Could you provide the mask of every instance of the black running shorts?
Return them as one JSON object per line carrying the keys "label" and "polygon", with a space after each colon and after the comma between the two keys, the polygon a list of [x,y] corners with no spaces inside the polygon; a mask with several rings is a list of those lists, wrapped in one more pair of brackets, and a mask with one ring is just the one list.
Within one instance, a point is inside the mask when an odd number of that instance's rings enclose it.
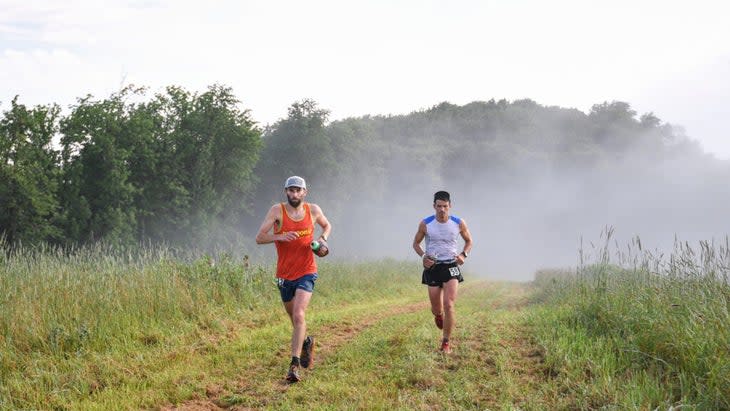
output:
{"label": "black running shorts", "polygon": [[444,283],[456,278],[460,282],[464,281],[460,268],[456,262],[450,262],[448,263],[436,263],[430,268],[423,270],[422,279],[422,284],[425,284],[429,286],[433,286],[442,287]]}

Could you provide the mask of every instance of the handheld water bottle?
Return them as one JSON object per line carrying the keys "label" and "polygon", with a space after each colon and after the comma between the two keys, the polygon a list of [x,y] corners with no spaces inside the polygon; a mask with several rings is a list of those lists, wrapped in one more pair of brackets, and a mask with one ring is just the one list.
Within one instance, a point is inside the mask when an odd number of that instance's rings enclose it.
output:
{"label": "handheld water bottle", "polygon": [[326,256],[329,252],[328,247],[326,241],[322,240],[320,241],[314,240],[316,241],[312,241],[310,245],[312,250],[317,256],[322,257]]}

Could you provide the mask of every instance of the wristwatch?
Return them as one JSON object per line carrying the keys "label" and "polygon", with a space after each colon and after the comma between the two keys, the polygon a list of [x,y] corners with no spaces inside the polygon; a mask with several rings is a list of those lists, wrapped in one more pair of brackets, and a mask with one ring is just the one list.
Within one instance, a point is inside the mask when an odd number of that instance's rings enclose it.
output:
{"label": "wristwatch", "polygon": [[462,251],[461,254],[465,257],[463,258],[467,258],[468,257],[468,253],[466,251]]}

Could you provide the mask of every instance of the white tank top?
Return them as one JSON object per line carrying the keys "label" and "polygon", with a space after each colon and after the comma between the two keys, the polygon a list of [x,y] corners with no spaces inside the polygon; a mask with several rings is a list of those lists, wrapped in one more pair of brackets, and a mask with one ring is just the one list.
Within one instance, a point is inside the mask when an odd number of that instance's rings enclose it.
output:
{"label": "white tank top", "polygon": [[454,261],[458,253],[457,249],[461,218],[452,215],[445,223],[441,223],[436,219],[435,214],[423,219],[426,226],[426,231],[425,242],[426,246],[425,253],[436,258],[438,262],[449,262]]}

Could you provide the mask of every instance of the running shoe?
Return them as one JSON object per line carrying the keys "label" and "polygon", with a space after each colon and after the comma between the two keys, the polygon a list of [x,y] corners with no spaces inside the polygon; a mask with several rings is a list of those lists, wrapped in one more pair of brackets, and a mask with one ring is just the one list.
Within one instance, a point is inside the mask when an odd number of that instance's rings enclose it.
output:
{"label": "running shoe", "polygon": [[309,368],[313,365],[314,359],[314,344],[315,342],[313,337],[307,336],[303,344],[301,354],[300,363],[303,368]]}
{"label": "running shoe", "polygon": [[294,383],[300,381],[299,370],[299,366],[294,364],[291,364],[288,373],[285,379],[291,383]]}
{"label": "running shoe", "polygon": [[434,316],[434,321],[438,329],[443,329],[443,314],[438,314]]}
{"label": "running shoe", "polygon": [[448,341],[442,341],[440,349],[440,351],[444,353],[444,354],[448,354],[452,353],[452,350]]}

